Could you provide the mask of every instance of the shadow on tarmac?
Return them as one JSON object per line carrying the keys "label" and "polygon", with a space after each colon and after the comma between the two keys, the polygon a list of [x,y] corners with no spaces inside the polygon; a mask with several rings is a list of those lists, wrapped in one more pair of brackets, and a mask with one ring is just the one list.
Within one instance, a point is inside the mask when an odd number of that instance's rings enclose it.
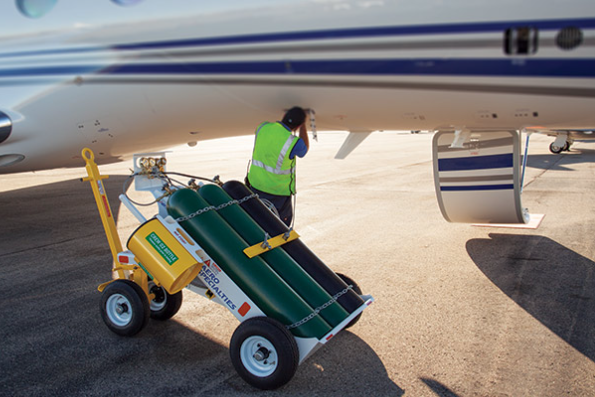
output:
{"label": "shadow on tarmac", "polygon": [[528,161],[527,165],[528,167],[546,170],[573,171],[573,169],[568,167],[570,165],[592,162],[592,157],[595,153],[595,150],[583,149],[571,149],[571,152],[564,152],[561,154],[552,154],[530,155],[528,157]]}
{"label": "shadow on tarmac", "polygon": [[460,397],[447,387],[441,383],[433,379],[425,378],[420,378],[422,382],[426,384],[437,396],[442,397]]}
{"label": "shadow on tarmac", "polygon": [[[69,241],[87,236],[94,236],[101,237],[101,242],[107,243],[90,183],[73,180],[0,193],[0,217],[3,226],[0,232],[0,258],[5,255],[35,248],[40,248]],[[110,176],[104,183],[115,221],[119,213],[120,202],[117,197],[122,193],[123,182],[129,178],[125,176]],[[111,256],[108,249],[106,258],[108,267]]]}
{"label": "shadow on tarmac", "polygon": [[[176,317],[193,315],[183,307],[177,316],[166,322],[152,321],[143,331],[133,338],[120,337],[110,332],[103,323],[99,314],[100,295],[95,288],[109,277],[112,258],[89,183],[70,180],[0,194],[0,288],[3,292],[0,307],[0,388],[3,395],[20,396],[108,395],[145,396],[179,395],[258,396],[281,395],[382,395],[401,396],[404,391],[389,379],[386,369],[376,353],[359,337],[348,331],[342,332],[300,366],[293,380],[278,391],[263,392],[248,385],[237,375],[230,361],[227,347],[177,322]],[[127,176],[112,176],[104,182],[114,215],[118,215],[119,195]],[[229,322],[237,322],[230,314]]]}
{"label": "shadow on tarmac", "polygon": [[[292,381],[273,395],[288,395],[303,396],[307,395],[326,396],[389,396],[400,397],[404,395],[404,390],[397,385],[389,378],[384,365],[374,350],[361,338],[348,330],[342,332],[301,365]],[[262,392],[252,388],[254,394],[260,396]],[[356,324],[353,329],[358,329]]]}
{"label": "shadow on tarmac", "polygon": [[490,239],[473,239],[467,242],[467,250],[471,258],[484,274],[516,303],[556,334],[591,360],[595,362],[595,262],[588,259],[546,237],[525,235],[490,234]]}

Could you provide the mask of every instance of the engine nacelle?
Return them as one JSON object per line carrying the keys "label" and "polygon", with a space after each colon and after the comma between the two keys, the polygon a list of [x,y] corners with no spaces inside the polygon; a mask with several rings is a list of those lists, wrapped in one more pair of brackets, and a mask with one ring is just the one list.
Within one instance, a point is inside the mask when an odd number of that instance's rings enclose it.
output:
{"label": "engine nacelle", "polygon": [[520,135],[515,131],[466,131],[439,131],[433,139],[433,156],[434,176],[437,198],[442,213],[445,219],[450,222],[475,223],[527,223],[529,219],[528,211],[521,206],[521,148]]}

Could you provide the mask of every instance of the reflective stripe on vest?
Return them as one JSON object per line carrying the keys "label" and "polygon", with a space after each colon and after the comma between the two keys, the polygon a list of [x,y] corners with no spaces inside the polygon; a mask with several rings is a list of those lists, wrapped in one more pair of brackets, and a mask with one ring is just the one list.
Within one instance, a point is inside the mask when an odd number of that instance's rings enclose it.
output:
{"label": "reflective stripe on vest", "polygon": [[269,172],[279,175],[287,175],[292,173],[295,169],[295,166],[287,170],[282,170],[283,161],[295,137],[292,134],[286,141],[277,159],[276,168],[273,168],[264,164],[263,162],[256,160],[252,159],[252,165],[262,168]]}
{"label": "reflective stripe on vest", "polygon": [[281,123],[263,123],[257,129],[255,136],[255,144],[250,169],[248,173],[248,179],[254,188],[270,194],[286,196],[295,193],[295,159],[289,159],[289,155],[291,150],[300,139],[295,136]]}

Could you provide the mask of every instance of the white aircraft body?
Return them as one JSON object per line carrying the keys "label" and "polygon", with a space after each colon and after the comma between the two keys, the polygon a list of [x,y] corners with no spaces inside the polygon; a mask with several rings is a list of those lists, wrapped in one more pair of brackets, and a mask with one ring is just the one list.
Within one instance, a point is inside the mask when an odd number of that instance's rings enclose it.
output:
{"label": "white aircraft body", "polygon": [[444,216],[450,221],[524,222],[528,219],[520,201],[520,132],[560,132],[589,130],[595,126],[595,4],[592,0],[540,1],[430,0],[274,0],[203,2],[187,0],[18,0],[2,2],[0,13],[4,19],[0,40],[0,174],[82,165],[81,148],[91,147],[99,164],[130,158],[133,154],[219,137],[252,134],[254,127],[264,120],[277,120],[285,109],[295,105],[315,110],[317,130],[347,130],[352,132],[339,156],[344,156],[374,130],[438,130],[434,142],[434,165],[437,194]]}

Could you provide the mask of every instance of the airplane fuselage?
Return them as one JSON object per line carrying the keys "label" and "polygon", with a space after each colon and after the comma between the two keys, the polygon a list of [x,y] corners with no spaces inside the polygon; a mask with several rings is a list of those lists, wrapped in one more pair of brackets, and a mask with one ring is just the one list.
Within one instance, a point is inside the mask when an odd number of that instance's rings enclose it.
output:
{"label": "airplane fuselage", "polygon": [[89,2],[61,0],[48,14],[33,20],[21,15],[13,4],[0,6],[7,19],[22,20],[21,32],[6,32],[0,39],[0,111],[8,120],[10,132],[0,136],[0,173],[6,173],[82,165],[81,148],[91,147],[99,163],[116,161],[136,153],[226,136],[251,134],[260,121],[279,119],[284,109],[297,105],[315,110],[318,130],[347,130],[357,132],[381,130],[456,130],[589,129],[595,125],[595,11],[591,1],[577,0],[563,3],[551,1],[503,2],[465,1],[434,2],[358,1],[275,1],[219,3],[207,6],[191,1],[145,2],[124,9],[107,0]]}

